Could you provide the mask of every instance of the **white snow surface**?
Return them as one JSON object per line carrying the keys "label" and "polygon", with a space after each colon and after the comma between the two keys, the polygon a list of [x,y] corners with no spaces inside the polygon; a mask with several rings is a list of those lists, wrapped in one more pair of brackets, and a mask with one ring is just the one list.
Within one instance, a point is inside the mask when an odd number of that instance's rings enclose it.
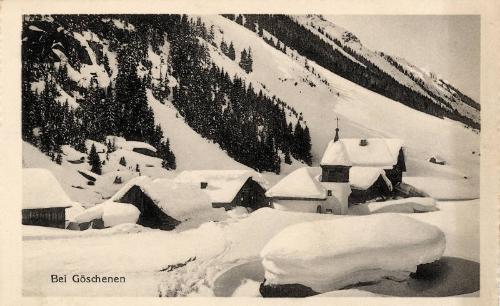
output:
{"label": "white snow surface", "polygon": [[108,201],[103,204],[103,213],[102,218],[106,227],[110,227],[122,224],[131,223],[136,223],[139,217],[140,212],[134,205],[128,204],[119,203]]}
{"label": "white snow surface", "polygon": [[436,227],[399,214],[379,214],[368,216],[348,217],[337,219],[303,223],[291,226],[285,229],[273,238],[260,252],[265,270],[266,282],[272,284],[303,284],[318,292],[325,292],[341,288],[360,281],[373,281],[385,275],[377,275],[378,271],[386,271],[408,273],[416,271],[416,265],[433,262],[442,256],[446,245],[444,233]]}
{"label": "white snow surface", "polygon": [[237,162],[231,158],[221,149],[219,145],[209,141],[191,129],[184,121],[170,101],[166,100],[164,105],[154,98],[150,90],[147,90],[148,103],[153,108],[155,119],[155,124],[159,124],[169,139],[171,148],[176,156],[177,171],[196,169],[223,169],[228,170],[232,169],[249,170],[249,168]]}
{"label": "white snow surface", "polygon": [[364,146],[360,145],[361,139],[343,138],[335,142],[331,141],[326,149],[321,162],[322,165],[336,165],[340,162],[347,166],[351,165],[360,166],[366,166],[390,168],[397,163],[398,154],[404,143],[398,139],[389,139],[373,138],[365,139],[368,144]]}
{"label": "white snow surface", "polygon": [[[144,230],[138,233],[115,232],[120,226],[102,230],[90,230],[78,232],[56,229],[47,230],[39,227],[31,227],[23,237],[23,292],[27,294],[72,296],[158,296],[158,282],[164,281],[176,288],[180,295],[202,294],[211,295],[205,291],[196,289],[201,283],[209,287],[219,272],[238,264],[257,260],[262,249],[275,235],[288,226],[309,221],[345,218],[353,218],[348,216],[287,212],[267,208],[263,208],[252,213],[246,218],[206,223],[197,228],[181,232],[176,229],[170,232],[149,229],[134,225]],[[450,201],[437,203],[438,211],[419,214],[410,214],[411,218],[434,225],[442,230],[446,237],[446,248],[444,256],[459,257],[479,262],[479,200],[471,201]],[[127,276],[127,283],[122,286],[88,286],[82,292],[82,286],[69,284],[63,287],[46,282],[46,274],[57,273],[86,273],[84,274],[103,273],[121,274]],[[192,257],[198,258],[174,274],[156,271],[168,265],[183,262]],[[62,234],[66,236],[72,235],[75,239],[55,239]],[[31,235],[40,233],[44,229],[44,235],[31,240]],[[351,232],[358,232],[357,227],[351,227]],[[85,252],[75,252],[75,250],[85,250]]]}
{"label": "white snow surface", "polygon": [[73,203],[61,187],[53,174],[49,170],[40,168],[30,168],[28,169],[23,169],[23,209],[49,208],[60,207],[71,207]]}
{"label": "white snow surface", "polygon": [[278,198],[282,197],[287,198],[299,197],[299,198],[322,199],[326,199],[327,194],[325,189],[319,181],[318,178],[321,172],[320,167],[302,167],[289,174],[266,192],[266,197]]}
{"label": "white snow surface", "polygon": [[436,206],[436,202],[433,198],[427,197],[413,197],[396,200],[392,200],[380,202],[371,202],[350,206],[348,214],[353,215],[366,215],[376,213],[405,213],[426,212],[430,212],[438,210]]}
{"label": "white snow surface", "polygon": [[436,177],[411,177],[403,177],[403,182],[406,183],[427,194],[433,198],[439,200],[467,200],[479,198],[479,193],[478,182],[473,179],[469,179],[457,178],[453,179]]}
{"label": "white snow surface", "polygon": [[329,142],[324,154],[322,158],[320,163],[321,165],[340,166],[353,166],[349,158],[343,141],[333,141],[333,140]]}
{"label": "white snow surface", "polygon": [[230,203],[242,187],[245,182],[250,178],[259,184],[264,188],[266,188],[268,184],[260,174],[252,170],[194,170],[190,171],[183,171],[174,179],[177,181],[183,183],[191,184],[199,189],[202,181],[208,183],[207,187],[201,190],[209,195],[213,203]]}
{"label": "white snow surface", "polygon": [[119,202],[122,197],[134,186],[139,187],[146,195],[150,197],[159,208],[168,215],[180,221],[190,215],[198,213],[203,210],[212,209],[210,198],[196,186],[189,184],[182,183],[169,179],[152,179],[146,176],[141,176],[128,181],[111,199],[111,201]]}
{"label": "white snow surface", "polygon": [[356,166],[349,169],[349,182],[352,188],[360,190],[365,190],[371,187],[380,176],[381,176],[391,191],[392,189],[392,184],[386,175],[384,170],[380,168],[374,167],[360,167]]}
{"label": "white snow surface", "polygon": [[108,201],[102,203],[90,208],[75,216],[74,220],[78,223],[89,222],[93,220],[102,218],[105,227],[111,227],[123,224],[136,223],[140,215],[140,211],[133,205],[129,204],[119,203],[108,200]]}

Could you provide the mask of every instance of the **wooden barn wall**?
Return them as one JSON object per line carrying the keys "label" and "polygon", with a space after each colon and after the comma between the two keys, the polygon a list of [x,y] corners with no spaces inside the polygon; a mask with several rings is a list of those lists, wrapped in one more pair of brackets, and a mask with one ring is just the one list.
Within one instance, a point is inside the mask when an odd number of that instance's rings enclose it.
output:
{"label": "wooden barn wall", "polygon": [[22,224],[27,225],[33,225],[49,227],[61,228],[65,228],[65,208],[61,207],[57,207],[55,208],[26,209],[22,209]]}
{"label": "wooden barn wall", "polygon": [[382,177],[380,176],[374,183],[371,187],[365,190],[352,189],[351,193],[348,200],[349,204],[360,203],[364,203],[367,201],[374,199],[378,197],[385,197],[389,196],[391,192],[389,188]]}
{"label": "wooden barn wall", "polygon": [[[248,207],[254,209],[269,206],[269,199],[265,195],[266,190],[263,188],[256,182],[253,179],[249,178],[243,185],[240,190],[236,195],[231,203],[229,203],[218,207],[223,207],[227,205],[236,206],[241,206]],[[218,202],[216,205],[220,205]]]}
{"label": "wooden barn wall", "polygon": [[143,192],[138,186],[134,186],[118,201],[122,203],[127,203],[133,205],[139,209],[140,213],[139,219],[136,223],[151,228],[158,228],[164,230],[171,230],[181,222],[169,216],[158,207],[153,201],[150,197],[143,193]]}

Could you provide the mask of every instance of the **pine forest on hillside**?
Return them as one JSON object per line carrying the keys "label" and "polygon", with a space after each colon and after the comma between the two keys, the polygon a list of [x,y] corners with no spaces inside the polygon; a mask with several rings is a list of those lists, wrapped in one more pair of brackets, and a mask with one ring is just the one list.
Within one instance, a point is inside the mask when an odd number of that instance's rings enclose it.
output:
{"label": "pine forest on hillside", "polygon": [[[206,27],[201,21],[178,15],[134,15],[120,16],[125,22],[133,25],[134,31],[114,27],[110,21],[113,16],[97,15],[53,15],[53,23],[35,17],[25,20],[23,28],[24,38],[22,49],[23,66],[23,139],[35,145],[55,159],[60,152],[60,145],[69,144],[83,153],[85,138],[103,142],[106,135],[118,135],[127,139],[147,142],[163,153],[160,157],[167,159],[175,159],[175,152],[171,152],[168,146],[168,131],[163,131],[154,121],[153,111],[148,105],[146,93],[149,89],[159,101],[170,100],[189,126],[204,137],[217,143],[235,160],[260,171],[271,171],[279,173],[282,157],[286,163],[291,163],[291,156],[306,163],[311,164],[311,140],[307,125],[299,118],[294,125],[286,120],[285,109],[290,109],[285,102],[256,91],[251,84],[247,84],[239,77],[230,75],[222,69],[210,63],[206,43],[217,44],[213,40],[213,30]],[[100,38],[109,41],[109,51],[116,52],[117,72],[116,78],[105,85],[95,73],[89,82],[83,86],[77,83],[68,76],[68,69],[77,70],[84,64],[93,64],[90,58],[71,33],[84,30],[93,32]],[[165,43],[169,46],[167,72],[153,83],[151,72],[151,62],[146,60],[149,46],[157,53]],[[109,57],[103,51],[103,46],[92,41],[89,45],[95,53],[97,64],[103,66],[109,77],[112,73]],[[239,65],[247,74],[252,72],[251,48],[247,47],[239,56]],[[67,101],[61,101],[60,89],[77,94],[78,107],[71,107]],[[225,43],[220,45],[223,53],[231,59],[236,60],[233,42]],[[167,169],[176,166],[171,160],[164,163]],[[137,66],[146,72],[139,76]],[[65,55],[67,64],[63,63],[61,53]],[[33,84],[41,84],[41,88],[33,88]],[[40,31],[30,30],[35,25]],[[171,86],[172,78],[176,84]]]}

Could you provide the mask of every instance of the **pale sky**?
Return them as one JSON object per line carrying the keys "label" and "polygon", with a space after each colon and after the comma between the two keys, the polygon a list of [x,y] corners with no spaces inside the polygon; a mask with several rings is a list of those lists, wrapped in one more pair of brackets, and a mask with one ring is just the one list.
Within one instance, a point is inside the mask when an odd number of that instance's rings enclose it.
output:
{"label": "pale sky", "polygon": [[331,15],[325,17],[337,25],[342,27],[355,34],[366,47],[389,54],[405,58],[411,63],[437,74],[479,103],[480,81],[480,17],[476,15],[352,15]]}

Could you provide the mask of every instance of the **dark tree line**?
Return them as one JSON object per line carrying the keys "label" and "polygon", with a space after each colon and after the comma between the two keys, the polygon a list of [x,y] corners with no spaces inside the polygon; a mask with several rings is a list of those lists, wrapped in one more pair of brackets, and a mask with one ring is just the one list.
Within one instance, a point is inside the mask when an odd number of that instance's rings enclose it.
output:
{"label": "dark tree line", "polygon": [[[84,152],[86,138],[104,142],[106,135],[118,135],[127,139],[148,142],[156,148],[158,156],[163,159],[163,167],[173,170],[176,166],[176,158],[160,126],[154,124],[154,113],[148,105],[146,93],[148,89],[161,101],[169,97],[188,125],[205,138],[217,143],[234,159],[259,171],[280,171],[281,156],[289,164],[292,157],[311,164],[311,141],[309,130],[301,117],[293,125],[287,122],[286,111],[297,113],[278,98],[268,96],[236,76],[231,77],[224,70],[211,64],[205,42],[215,45],[213,27],[207,28],[199,19],[193,20],[184,15],[52,15],[54,22],[30,19],[23,24],[23,51],[23,138],[57,159],[61,144],[68,144]],[[51,48],[60,48],[68,57],[68,63],[75,69],[90,62],[85,51],[72,36],[72,32],[91,31],[108,42],[108,49],[117,54],[118,74],[115,81],[108,87],[103,88],[96,77],[88,87],[82,87],[68,77],[68,71]],[[167,65],[167,75],[176,79],[178,84],[170,91],[166,77],[153,84],[150,72],[151,64],[147,59],[149,45],[156,53],[165,42],[167,38],[170,52]],[[58,86],[68,92],[78,92],[78,107],[71,108],[68,103],[58,102]],[[108,73],[112,73],[109,60],[99,44],[91,43],[90,47],[95,51],[97,59]],[[247,72],[252,72],[252,56],[249,48],[242,51],[239,65]],[[114,27],[111,18],[118,18],[128,24],[134,25],[134,32]],[[46,87],[40,92],[32,92],[31,83],[43,79]],[[223,51],[230,59],[237,60],[232,42]],[[49,34],[32,33],[27,27],[34,23]],[[138,76],[137,66],[145,67],[145,76]],[[93,155],[92,167],[98,172],[96,159]],[[60,26],[68,31],[57,31]]]}
{"label": "dark tree line", "polygon": [[[401,84],[395,79],[336,39],[331,37],[329,39],[366,66],[363,66],[351,60],[337,50],[329,43],[316,34],[286,15],[250,14],[242,15],[222,15],[258,33],[255,28],[264,29],[289,47],[293,48],[302,55],[335,73],[361,86],[420,111],[442,118],[447,117],[461,122],[474,128],[480,128],[480,124],[460,114],[455,110],[450,110],[436,103],[428,97],[421,94]],[[356,36],[352,35],[344,38],[348,40],[356,40]]]}
{"label": "dark tree line", "polygon": [[[165,152],[165,144],[168,139],[164,139],[163,131],[155,124],[153,111],[148,105],[146,94],[147,78],[139,78],[136,68],[147,52],[146,38],[137,34],[131,34],[104,24],[99,17],[67,15],[61,16],[53,15],[55,23],[37,23],[37,27],[42,27],[46,32],[36,39],[28,28],[31,22],[25,20],[23,27],[23,36],[29,38],[23,41],[22,50],[23,64],[22,89],[22,131],[23,139],[35,145],[50,156],[58,157],[61,151],[60,146],[67,143],[82,152],[86,151],[84,141],[89,138],[103,143],[106,135],[115,135],[124,137],[129,140],[144,141]],[[106,88],[100,87],[95,75],[87,88],[79,86],[68,77],[67,69],[50,50],[48,46],[63,45],[68,57],[73,58],[67,62],[77,69],[83,63],[89,64],[79,45],[73,42],[74,38],[70,34],[63,35],[55,28],[59,26],[72,31],[91,29],[110,40],[110,46],[118,55],[118,73],[115,84]],[[68,92],[76,92],[81,96],[77,99],[78,107],[70,108],[68,103],[59,103],[60,95],[57,86]],[[175,156],[167,145],[168,151],[162,155],[170,159],[164,163],[166,168],[175,168]],[[42,92],[32,92],[31,83],[40,81],[44,84]],[[102,61],[106,70],[110,71],[108,58],[98,51],[98,61]]]}
{"label": "dark tree line", "polygon": [[[149,23],[148,27],[167,32],[170,46],[170,58],[172,66],[172,73],[179,85],[173,88],[173,103],[188,125],[201,135],[219,144],[234,159],[259,171],[270,171],[279,172],[281,160],[280,153],[293,156],[310,164],[310,138],[309,131],[303,122],[298,122],[293,129],[287,124],[285,110],[287,104],[275,97],[268,97],[261,91],[257,92],[251,84],[247,84],[237,76],[231,77],[225,71],[210,63],[207,47],[198,39],[197,33],[201,24],[197,21],[191,20],[186,16],[171,15],[167,16],[133,16],[142,20],[133,21],[133,25]],[[298,126],[299,132],[294,136]]]}

